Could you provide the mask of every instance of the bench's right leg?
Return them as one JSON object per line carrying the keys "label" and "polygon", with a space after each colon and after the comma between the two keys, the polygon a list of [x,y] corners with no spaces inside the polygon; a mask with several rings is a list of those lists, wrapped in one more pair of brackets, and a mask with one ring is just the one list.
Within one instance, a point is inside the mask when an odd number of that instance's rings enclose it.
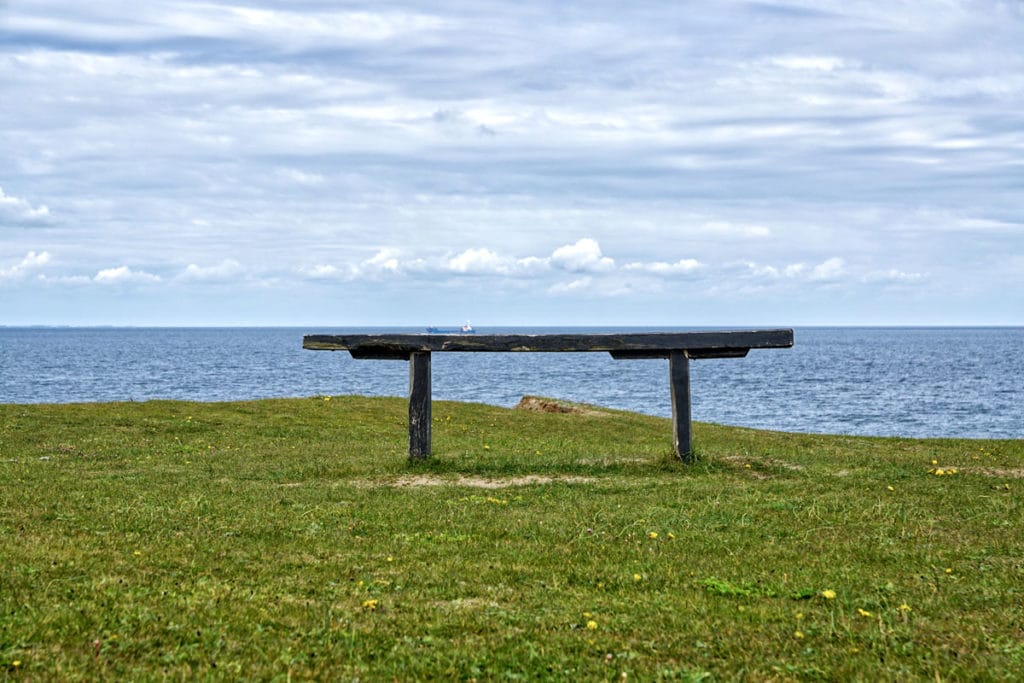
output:
{"label": "bench's right leg", "polygon": [[410,356],[409,433],[409,458],[414,459],[421,459],[429,457],[431,450],[432,393],[431,386],[431,352],[414,352]]}
{"label": "bench's right leg", "polygon": [[693,461],[691,429],[691,407],[689,359],[685,351],[671,351],[669,357],[674,448],[677,455],[682,461],[689,463]]}

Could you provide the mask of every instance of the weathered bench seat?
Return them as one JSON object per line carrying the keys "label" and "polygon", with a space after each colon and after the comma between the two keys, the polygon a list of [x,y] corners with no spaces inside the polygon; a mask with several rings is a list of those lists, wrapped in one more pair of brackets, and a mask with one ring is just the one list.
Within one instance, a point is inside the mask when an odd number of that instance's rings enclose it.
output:
{"label": "weathered bench seat", "polygon": [[606,352],[618,359],[667,358],[669,362],[670,385],[672,401],[675,451],[680,458],[687,461],[692,460],[691,415],[689,359],[742,358],[753,348],[787,348],[793,346],[793,331],[789,329],[766,329],[661,333],[498,335],[475,334],[383,334],[309,335],[304,337],[303,348],[311,350],[347,350],[355,359],[406,360],[410,362],[409,451],[411,458],[429,457],[431,446],[431,354],[437,352]]}

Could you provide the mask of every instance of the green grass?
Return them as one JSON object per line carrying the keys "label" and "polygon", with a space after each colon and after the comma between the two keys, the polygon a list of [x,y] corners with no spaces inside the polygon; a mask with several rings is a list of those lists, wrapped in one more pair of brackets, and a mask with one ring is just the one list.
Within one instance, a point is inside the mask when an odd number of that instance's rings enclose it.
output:
{"label": "green grass", "polygon": [[352,396],[217,404],[166,403],[0,406],[0,676],[13,680],[294,679],[351,680],[478,679],[655,680],[1019,679],[1024,673],[1024,441],[908,440],[787,434],[696,424],[697,465],[683,466],[671,458],[669,421],[626,413],[540,414],[472,404],[434,403],[434,459],[417,465],[406,461],[406,401]]}

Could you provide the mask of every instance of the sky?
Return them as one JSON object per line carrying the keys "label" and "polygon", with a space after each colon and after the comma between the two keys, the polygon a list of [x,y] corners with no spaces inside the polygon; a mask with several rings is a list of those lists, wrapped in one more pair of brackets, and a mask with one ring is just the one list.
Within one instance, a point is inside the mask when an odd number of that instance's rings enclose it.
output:
{"label": "sky", "polygon": [[813,325],[1024,325],[1024,4],[1018,0],[576,1],[331,2],[315,0],[113,2],[106,0],[0,0],[0,325],[297,325],[301,326],[538,325],[768,326]]}

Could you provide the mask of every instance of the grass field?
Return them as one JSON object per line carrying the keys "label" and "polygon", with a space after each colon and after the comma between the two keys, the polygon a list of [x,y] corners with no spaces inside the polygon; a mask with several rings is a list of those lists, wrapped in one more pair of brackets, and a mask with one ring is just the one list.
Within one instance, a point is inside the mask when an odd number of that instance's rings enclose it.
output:
{"label": "grass field", "polygon": [[669,421],[610,410],[558,415],[443,402],[434,403],[434,459],[418,465],[406,461],[405,400],[351,396],[215,404],[167,402],[0,407],[0,678],[19,680],[285,679],[362,680],[468,679],[675,680],[1018,679],[1024,675],[1024,441],[910,440],[784,434],[696,424],[697,465],[684,466],[671,459]]}

